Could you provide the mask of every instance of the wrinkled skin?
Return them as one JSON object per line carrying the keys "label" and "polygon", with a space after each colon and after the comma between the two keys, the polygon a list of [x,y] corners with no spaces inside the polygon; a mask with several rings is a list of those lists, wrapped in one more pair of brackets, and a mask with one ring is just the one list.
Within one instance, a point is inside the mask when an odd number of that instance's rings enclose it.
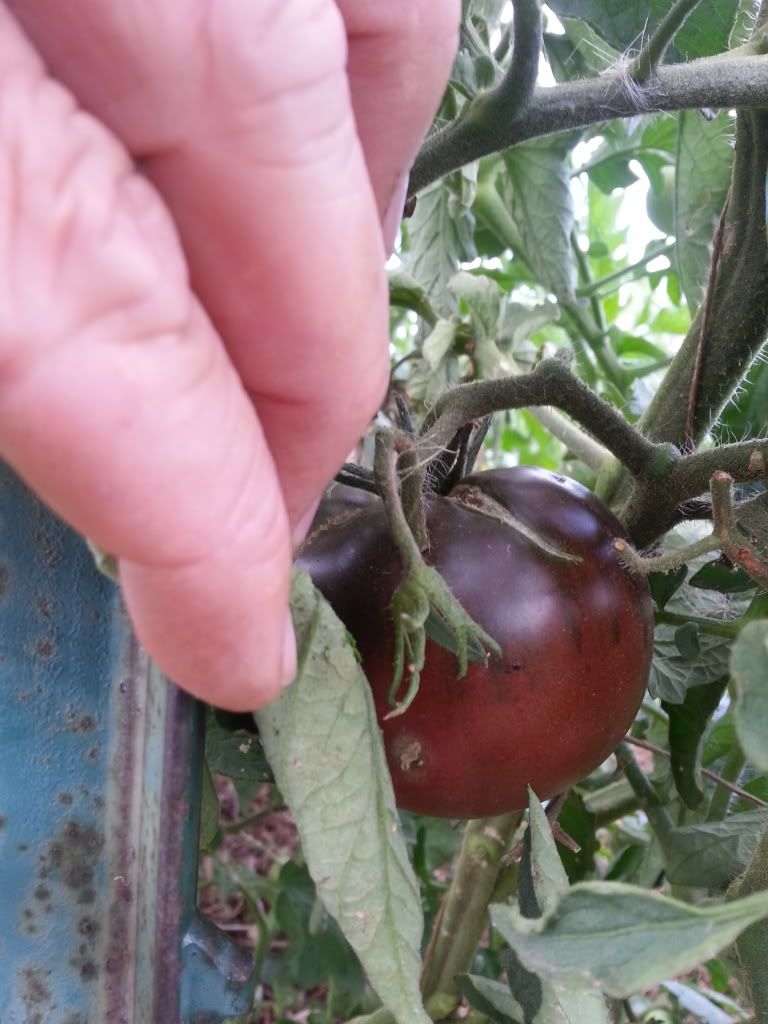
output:
{"label": "wrinkled skin", "polygon": [[198,697],[235,711],[266,705],[295,674],[295,643],[287,604],[292,558],[326,485],[379,407],[389,379],[386,258],[399,221],[407,173],[441,97],[456,49],[460,4],[455,0],[11,0],[0,7],[0,453],[63,518],[119,559],[122,589],[140,640],[166,673]]}
{"label": "wrinkled skin", "polygon": [[[589,774],[611,753],[633,720],[645,692],[652,651],[652,608],[646,580],[630,574],[619,562],[611,540],[625,535],[621,524],[597,498],[577,483],[531,466],[474,474],[451,492],[477,502],[477,490],[499,502],[546,543],[547,552],[514,527],[481,513],[454,497],[431,497],[427,515],[430,544],[427,560],[438,568],[468,613],[502,645],[503,657],[485,666],[471,662],[466,678],[458,679],[455,656],[430,640],[418,695],[405,714],[385,721],[392,674],[392,629],[388,608],[402,568],[389,536],[380,504],[371,505],[311,534],[300,559],[356,640],[375,700],[399,807],[417,812],[453,818],[481,817],[526,807],[529,783],[541,800],[555,795]],[[580,562],[558,557],[557,552],[578,556]]]}

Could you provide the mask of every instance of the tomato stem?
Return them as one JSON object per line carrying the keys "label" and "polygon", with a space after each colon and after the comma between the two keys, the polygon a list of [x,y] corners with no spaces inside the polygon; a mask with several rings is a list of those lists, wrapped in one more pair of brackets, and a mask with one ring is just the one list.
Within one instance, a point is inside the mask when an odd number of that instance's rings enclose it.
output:
{"label": "tomato stem", "polygon": [[506,864],[504,855],[511,845],[513,837],[522,817],[522,812],[516,811],[504,815],[469,821],[466,826],[462,846],[452,881],[446,893],[425,955],[421,986],[425,1005],[438,995],[459,997],[455,976],[470,970],[478,945],[488,925],[488,906],[502,870],[515,871],[515,867]]}
{"label": "tomato stem", "polygon": [[[397,471],[399,438],[391,432],[381,430],[376,438],[374,470],[377,485],[381,495],[391,534],[403,561],[405,575],[393,594],[391,609],[395,635],[392,682],[388,699],[393,708],[387,718],[401,714],[410,706],[418,691],[420,674],[425,660],[427,625],[431,612],[435,613],[446,627],[455,644],[459,677],[467,673],[470,645],[475,652],[478,648],[487,659],[487,650],[501,657],[501,647],[465,611],[437,570],[426,564],[402,506],[400,482]],[[396,696],[405,674],[407,674],[407,688],[403,698],[396,703]]]}
{"label": "tomato stem", "polygon": [[710,535],[682,548],[658,556],[646,557],[639,555],[628,543],[621,539],[614,540],[614,546],[621,560],[635,571],[644,574],[655,572],[668,572],[705,553],[720,551],[736,564],[740,565],[756,582],[764,587],[768,586],[768,545],[759,543],[758,538],[743,528],[738,521],[732,498],[733,479],[729,474],[717,470],[710,479],[711,506],[713,529]]}

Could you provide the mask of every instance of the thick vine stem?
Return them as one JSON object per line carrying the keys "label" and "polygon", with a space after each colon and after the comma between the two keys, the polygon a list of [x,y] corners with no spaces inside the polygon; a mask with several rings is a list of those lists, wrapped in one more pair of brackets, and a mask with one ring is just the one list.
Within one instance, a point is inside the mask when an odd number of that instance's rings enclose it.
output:
{"label": "thick vine stem", "polygon": [[700,0],[677,0],[672,6],[629,67],[629,75],[636,83],[641,84],[646,81],[658,70],[667,49],[677,33]]}
{"label": "thick vine stem", "polygon": [[623,561],[635,571],[644,574],[655,572],[668,572],[707,552],[718,550],[746,570],[759,585],[768,589],[768,559],[765,552],[752,542],[739,524],[734,509],[732,494],[733,477],[719,470],[713,474],[710,484],[712,503],[713,530],[711,535],[678,550],[653,557],[642,557],[621,539],[614,540],[614,546]]}
{"label": "thick vine stem", "polygon": [[455,1006],[459,999],[455,975],[469,971],[478,945],[488,924],[488,905],[504,865],[503,859],[522,817],[522,812],[512,812],[504,815],[470,821],[466,826],[462,846],[451,883],[442,904],[425,957],[421,986],[424,1001],[429,1011],[440,996],[446,1007],[446,1015],[451,1012],[450,1001]]}
{"label": "thick vine stem", "polygon": [[626,741],[622,741],[617,748],[616,754],[620,764],[623,768],[625,776],[647,816],[650,823],[658,837],[663,840],[673,827],[673,822],[666,808],[646,776],[640,767],[631,748]]}
{"label": "thick vine stem", "polygon": [[[387,718],[401,714],[410,706],[418,691],[420,675],[425,659],[428,620],[433,612],[448,628],[454,641],[459,676],[463,677],[467,672],[470,648],[488,658],[488,652],[501,656],[500,646],[465,611],[437,570],[425,563],[419,546],[403,511],[397,467],[399,451],[410,447],[409,441],[389,431],[380,431],[376,438],[374,472],[393,540],[402,558],[405,573],[392,598],[391,610],[395,636],[395,646],[392,684],[389,696],[392,709]],[[395,700],[406,672],[407,686],[402,700]]]}
{"label": "thick vine stem", "polygon": [[573,374],[561,358],[544,359],[532,372],[508,378],[484,380],[459,386],[446,393],[425,420],[417,445],[427,454],[445,446],[462,424],[498,411],[533,406],[556,406],[582,425],[637,478],[663,471],[670,459],[675,459],[678,455],[667,446],[654,444],[633,428],[618,411],[593,392],[586,384]]}
{"label": "thick vine stem", "polygon": [[[704,303],[696,314],[686,337],[641,422],[641,429],[650,437],[683,445],[686,441],[689,392],[697,357],[701,363],[696,396],[691,440],[696,444],[703,438],[753,361],[764,341],[768,322],[768,248],[765,219],[766,172],[768,168],[768,112],[740,110],[737,118],[735,154],[729,203],[724,219],[716,277],[712,286],[705,333],[701,332],[705,311]],[[726,468],[735,477],[730,466],[710,466],[710,474],[716,468]]]}
{"label": "thick vine stem", "polygon": [[[768,960],[768,919],[764,919],[747,928],[736,941],[736,949],[740,963],[745,972],[752,1003],[755,1011],[755,1024],[768,1024],[768,971],[766,967]],[[766,828],[746,870],[729,888],[727,896],[729,900],[743,897],[768,890],[768,828]]]}
{"label": "thick vine stem", "polygon": [[452,171],[483,157],[535,138],[590,125],[660,111],[674,111],[683,109],[757,107],[768,105],[768,59],[764,56],[731,56],[725,54],[684,63],[661,66],[647,82],[631,89],[627,88],[627,75],[625,67],[595,78],[560,84],[555,87],[537,87],[524,110],[501,116],[497,105],[486,108],[486,94],[480,94],[457,119],[428,138],[417,158],[411,173],[408,193],[414,195]]}
{"label": "thick vine stem", "polygon": [[[645,547],[681,519],[677,511],[682,504],[704,492],[717,472],[725,472],[736,484],[768,479],[768,440],[745,441],[697,452],[670,463],[663,481],[641,481],[635,489],[622,517],[637,547]],[[762,495],[736,507],[736,518],[746,525],[751,517],[749,511],[759,509]]]}
{"label": "thick vine stem", "polygon": [[[582,427],[634,477],[635,489],[625,515],[628,532],[638,547],[645,547],[681,519],[678,509],[686,502],[699,496],[720,472],[739,483],[768,479],[768,440],[745,441],[683,456],[675,444],[653,442],[625,420],[621,413],[598,396],[582,381],[573,374],[563,358],[544,359],[532,372],[508,378],[484,380],[461,385],[444,394],[425,419],[420,436],[415,443],[422,480],[431,459],[448,445],[463,425],[498,411],[525,407],[552,406],[565,412]],[[732,528],[729,532],[731,546],[736,546],[736,534]],[[748,503],[744,503],[743,526],[747,523]],[[697,553],[717,549],[714,541],[710,547],[704,546]],[[755,512],[759,511],[757,498],[753,500]],[[749,557],[747,546],[743,544],[745,557]]]}
{"label": "thick vine stem", "polygon": [[540,0],[513,0],[514,38],[512,56],[508,70],[498,85],[484,96],[488,117],[494,105],[503,116],[514,117],[516,112],[524,110],[533,95],[539,71],[539,61],[543,39],[542,13]]}

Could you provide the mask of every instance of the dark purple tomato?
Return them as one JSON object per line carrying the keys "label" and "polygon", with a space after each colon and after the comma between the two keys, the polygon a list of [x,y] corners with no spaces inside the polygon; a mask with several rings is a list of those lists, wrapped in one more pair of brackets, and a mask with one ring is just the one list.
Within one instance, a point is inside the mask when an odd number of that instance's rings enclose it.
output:
{"label": "dark purple tomato", "polygon": [[651,661],[653,618],[647,582],[622,566],[611,542],[626,535],[622,525],[600,500],[576,482],[534,466],[480,472],[464,479],[448,496],[433,496],[428,499],[427,520],[430,545],[425,558],[438,569],[466,610],[502,647],[502,657],[471,664],[465,677],[459,679],[456,656],[429,638],[418,694],[406,713],[386,720],[393,669],[393,628],[388,606],[403,573],[400,558],[390,538],[380,500],[327,523],[308,539],[299,559],[356,640],[374,697],[398,806],[418,813],[455,818],[483,817],[526,807],[528,784],[541,799],[549,798],[588,775],[611,753],[632,722],[644,695]]}

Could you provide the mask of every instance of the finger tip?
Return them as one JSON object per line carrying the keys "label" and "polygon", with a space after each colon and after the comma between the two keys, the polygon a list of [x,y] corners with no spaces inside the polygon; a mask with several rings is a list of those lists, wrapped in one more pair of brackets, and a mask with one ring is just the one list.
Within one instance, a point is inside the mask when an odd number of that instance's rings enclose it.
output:
{"label": "finger tip", "polygon": [[121,581],[126,603],[138,640],[166,676],[189,694],[220,709],[238,712],[257,711],[276,701],[296,676],[296,643],[288,606],[288,569],[267,589],[263,581],[260,587],[255,573],[226,573],[219,588],[215,580],[203,572],[202,578],[170,570],[152,570],[121,562]]}

